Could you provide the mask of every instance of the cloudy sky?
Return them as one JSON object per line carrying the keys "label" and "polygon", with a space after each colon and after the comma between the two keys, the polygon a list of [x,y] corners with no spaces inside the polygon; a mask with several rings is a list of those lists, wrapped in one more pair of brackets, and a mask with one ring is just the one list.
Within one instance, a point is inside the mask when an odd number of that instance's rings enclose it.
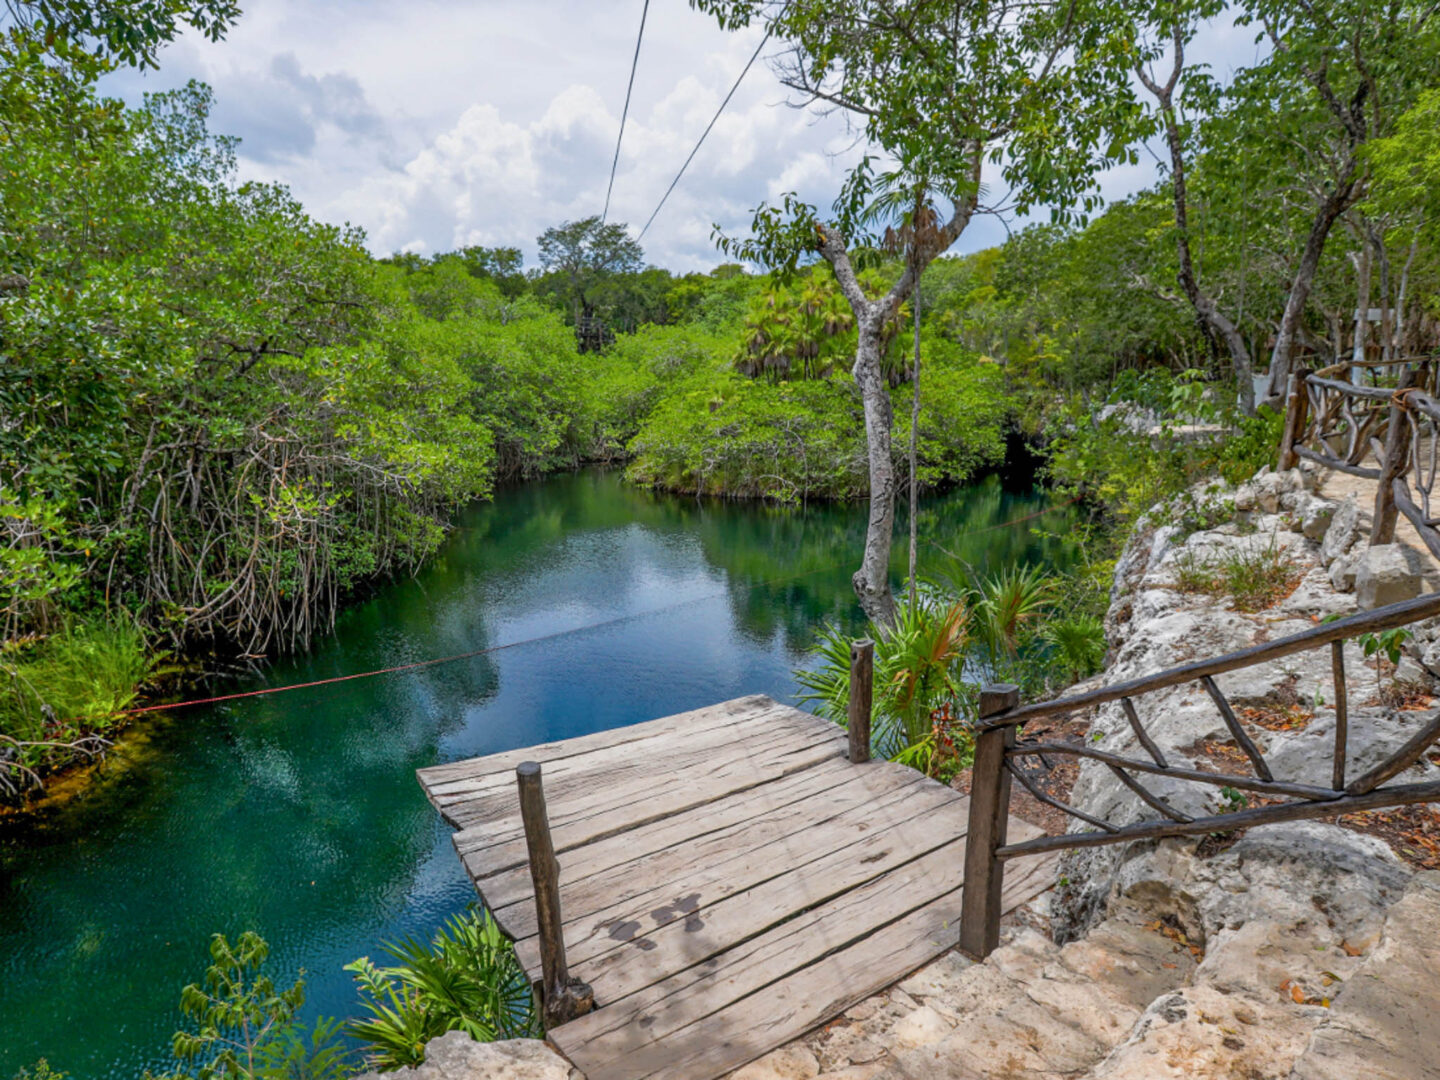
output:
{"label": "cloudy sky", "polygon": [[[316,218],[362,225],[376,254],[403,249],[431,253],[469,244],[520,246],[533,263],[535,237],[548,225],[601,212],[643,0],[408,0],[248,0],[242,20],[221,44],[186,37],[164,51],[159,72],[117,74],[106,79],[105,91],[129,100],[197,78],[213,85],[217,97],[213,129],[239,136],[243,176],[287,182]],[[794,109],[768,67],[757,62],[644,240],[648,260],[678,270],[707,269],[721,261],[710,239],[713,222],[738,232],[756,203],[794,189],[811,202],[826,206],[859,150],[841,118]],[[611,207],[611,219],[642,226],[761,38],[758,32],[725,33],[681,0],[652,0]],[[1154,162],[1147,157],[1141,166],[1104,177],[1105,194],[1120,197],[1154,180]],[[956,250],[975,250],[1004,237],[1001,223],[983,219],[969,230]],[[1215,31],[1208,48],[1220,61],[1249,47],[1231,31]]]}

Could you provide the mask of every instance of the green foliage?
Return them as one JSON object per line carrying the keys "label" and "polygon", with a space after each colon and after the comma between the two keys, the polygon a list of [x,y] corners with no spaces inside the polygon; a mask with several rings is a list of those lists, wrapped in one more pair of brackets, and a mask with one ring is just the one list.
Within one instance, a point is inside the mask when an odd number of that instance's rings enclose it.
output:
{"label": "green foliage", "polygon": [[635,482],[664,489],[733,497],[764,497],[783,502],[800,502],[814,497],[856,498],[868,489],[863,440],[863,419],[853,385],[839,380],[812,380],[774,385],[752,381],[735,373],[711,371],[688,378],[667,389],[630,444],[633,460],[626,474]]}
{"label": "green foliage", "polygon": [[1386,631],[1361,635],[1357,640],[1367,658],[1382,654],[1392,666],[1398,665],[1402,654],[1404,644],[1412,638],[1413,634],[1406,627],[1397,627]]}
{"label": "green foliage", "polygon": [[1273,537],[1263,548],[1252,545],[1227,547],[1217,556],[1207,557],[1189,549],[1181,553],[1176,562],[1176,587],[1182,591],[1229,596],[1239,611],[1256,612],[1271,606],[1290,592],[1303,572]]}
{"label": "green foliage", "polygon": [[47,1060],[42,1058],[37,1061],[33,1066],[26,1067],[22,1066],[14,1076],[12,1080],[68,1080],[68,1073],[52,1069]]}
{"label": "green foliage", "polygon": [[[27,738],[73,738],[84,730],[104,731],[135,699],[138,688],[150,678],[161,657],[149,653],[143,633],[128,619],[117,617],[72,623],[50,637],[0,660],[0,732]],[[83,726],[63,726],[82,717]],[[47,709],[57,720],[46,723]]]}
{"label": "green foliage", "polygon": [[260,971],[269,954],[268,944],[255,932],[244,932],[233,945],[222,933],[213,935],[210,947],[211,962],[201,982],[187,985],[181,993],[180,1009],[192,1028],[176,1032],[171,1046],[174,1054],[187,1070],[160,1079],[194,1076],[198,1080],[259,1080],[263,1075],[263,1052],[266,1045],[296,1023],[296,1014],[305,999],[303,978],[286,990],[277,990],[271,978]]}
{"label": "green foliage", "polygon": [[1103,664],[1106,651],[1105,633],[1102,618],[1092,614],[1082,613],[1048,620],[1041,629],[1042,638],[1054,649],[1054,659],[1072,680],[1077,681],[1097,672]]}
{"label": "green foliage", "polygon": [[486,912],[472,911],[462,916],[453,916],[428,944],[409,939],[382,947],[398,963],[382,969],[363,957],[345,967],[353,973],[370,1018],[349,1022],[348,1032],[369,1045],[368,1062],[384,1071],[423,1063],[425,1043],[448,1031],[460,1029],[478,1041],[540,1036],[538,1016],[529,981],[514,955],[513,947]]}
{"label": "green foliage", "polygon": [[[935,712],[948,708],[960,716],[969,696],[960,679],[969,641],[969,619],[963,603],[926,600],[900,607],[894,628],[869,627],[869,634],[875,643],[872,742],[877,752],[911,764],[920,763],[928,769],[935,755],[935,743],[921,746],[933,733]],[[798,700],[815,705],[817,713],[843,725],[847,723],[850,680],[850,638],[831,625],[821,632],[813,651],[820,664],[814,669],[799,669],[793,674],[803,691]]]}
{"label": "green foliage", "polygon": [[[669,490],[733,497],[762,497],[782,502],[801,502],[813,498],[858,499],[868,492],[864,420],[858,393],[852,381],[843,376],[787,381],[751,380],[731,371],[702,366],[699,371],[660,388],[655,404],[628,448],[633,456],[628,475],[636,482]],[[922,411],[919,444],[919,478],[926,487],[967,480],[1004,458],[1004,428],[1007,412],[1002,375],[994,366],[974,362],[941,342],[926,376],[927,407]],[[895,410],[901,416],[893,449],[897,466],[905,469],[903,451],[908,441],[908,405],[897,398]]]}

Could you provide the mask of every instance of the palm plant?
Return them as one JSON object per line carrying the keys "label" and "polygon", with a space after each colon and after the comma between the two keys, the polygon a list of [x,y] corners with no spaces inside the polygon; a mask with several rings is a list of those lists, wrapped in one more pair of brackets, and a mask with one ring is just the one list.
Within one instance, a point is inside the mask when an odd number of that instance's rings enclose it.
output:
{"label": "palm plant", "polygon": [[382,946],[398,964],[380,969],[365,956],[345,967],[355,976],[371,1018],[351,1021],[346,1030],[353,1036],[370,1044],[370,1062],[384,1071],[423,1063],[425,1044],[449,1030],[462,1030],[478,1041],[538,1036],[540,1032],[532,988],[509,943],[487,912],[475,911],[449,919],[428,945],[410,938]]}
{"label": "palm plant", "polygon": [[1103,662],[1105,653],[1105,638],[1102,620],[1095,615],[1080,613],[1050,620],[1042,627],[1041,635],[1054,651],[1054,658],[1073,682],[1085,677],[1099,669]]}
{"label": "palm plant", "polygon": [[[901,607],[894,626],[883,628],[872,625],[869,632],[876,643],[875,652],[872,738],[877,752],[892,758],[921,743],[932,733],[932,713],[963,695],[959,679],[969,639],[967,610],[962,602],[943,603],[922,597],[918,603]],[[842,725],[847,724],[850,683],[850,638],[832,625],[823,631],[814,651],[821,663],[813,670],[797,670],[794,677],[804,689],[799,701],[814,704],[818,713]]]}
{"label": "palm plant", "polygon": [[975,589],[971,607],[973,631],[994,657],[1014,658],[1017,654],[1026,631],[1042,616],[1054,597],[1055,583],[1037,566],[1010,566],[982,579]]}

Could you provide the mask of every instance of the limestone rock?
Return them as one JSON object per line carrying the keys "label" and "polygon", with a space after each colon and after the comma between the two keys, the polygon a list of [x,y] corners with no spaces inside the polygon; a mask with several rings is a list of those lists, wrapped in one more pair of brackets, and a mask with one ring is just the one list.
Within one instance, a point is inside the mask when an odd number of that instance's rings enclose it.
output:
{"label": "limestone rock", "polygon": [[1251,922],[1269,922],[1289,926],[1325,928],[1325,942],[1362,950],[1377,941],[1387,910],[1402,894],[1411,873],[1381,840],[1330,825],[1313,822],[1291,822],[1251,830],[1225,852],[1207,859],[1194,857],[1192,843],[1168,840],[1144,855],[1127,861],[1116,878],[1115,896],[1142,921],[1167,917],[1177,918],[1190,938],[1202,946],[1224,929],[1234,929]]}
{"label": "limestone rock", "polygon": [[1415,552],[1400,543],[1367,547],[1360,554],[1355,577],[1356,605],[1363,611],[1410,599],[1420,595],[1423,586],[1421,564]]}
{"label": "limestone rock", "polygon": [[[1375,689],[1373,673],[1360,667],[1347,648],[1347,667],[1352,672],[1347,737],[1347,775],[1351,780],[1379,764],[1397,750],[1431,717],[1430,713],[1355,706],[1360,699],[1373,696]],[[1332,707],[1320,711],[1304,730],[1273,733],[1265,747],[1265,754],[1274,774],[1295,782],[1329,786],[1332,776],[1330,749],[1334,746],[1335,718]],[[1397,783],[1423,782],[1440,778],[1440,769],[1423,759],[1391,782]]]}
{"label": "limestone rock", "polygon": [[730,1080],[811,1080],[819,1074],[819,1064],[814,1054],[803,1045],[791,1044],[774,1051],[730,1074]]}
{"label": "limestone rock", "polygon": [[1314,1019],[1301,1007],[1274,1000],[1263,1004],[1219,992],[1208,986],[1194,986],[1155,1000],[1130,1038],[1116,1049],[1087,1076],[1096,1080],[1200,1080],[1204,1078],[1276,1078],[1288,1076],[1292,1065],[1304,1048]]}
{"label": "limestone rock", "polygon": [[942,995],[952,991],[965,971],[974,966],[974,962],[957,952],[949,952],[899,984],[899,989],[915,998],[927,998]]}
{"label": "limestone rock", "polygon": [[1434,1044],[1435,1017],[1440,1014],[1440,936],[1440,874],[1429,872],[1417,875],[1388,917],[1383,939],[1358,972],[1349,976],[1292,1072],[1291,1080],[1437,1080],[1440,1076],[1440,1059]]}
{"label": "limestone rock", "polygon": [[820,1074],[817,1080],[874,1080],[885,1068],[883,1063],[873,1062],[865,1064],[857,1064]]}
{"label": "limestone rock", "polygon": [[1328,567],[1335,559],[1349,551],[1359,536],[1359,506],[1353,495],[1338,503],[1322,541],[1320,554],[1322,563]]}
{"label": "limestone rock", "polygon": [[354,1080],[571,1080],[572,1067],[543,1041],[519,1039],[485,1043],[476,1042],[463,1032],[451,1031],[433,1040],[426,1047],[426,1058],[422,1065],[384,1074],[368,1073]]}
{"label": "limestone rock", "polygon": [[907,1049],[921,1046],[941,1040],[956,1025],[929,1006],[922,1006],[916,1010],[901,1018],[895,1025],[891,1032],[892,1046],[901,1049]]}
{"label": "limestone rock", "polygon": [[1356,580],[1359,561],[1359,554],[1348,553],[1334,559],[1329,565],[1329,581],[1336,592],[1344,594],[1353,593],[1356,588]]}
{"label": "limestone rock", "polygon": [[1300,519],[1301,532],[1307,539],[1318,542],[1322,541],[1332,522],[1337,508],[1335,503],[1329,500],[1309,495],[1304,495],[1296,499],[1295,510]]}

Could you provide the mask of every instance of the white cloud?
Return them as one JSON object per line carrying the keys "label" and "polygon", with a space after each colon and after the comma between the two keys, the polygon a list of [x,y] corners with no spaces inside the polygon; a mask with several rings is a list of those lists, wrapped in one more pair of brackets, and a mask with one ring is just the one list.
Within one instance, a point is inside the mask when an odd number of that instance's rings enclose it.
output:
{"label": "white cloud", "polygon": [[[201,78],[216,88],[215,129],[241,137],[241,169],[247,177],[287,182],[316,217],[365,227],[374,250],[442,250],[468,243],[516,245],[533,258],[534,239],[545,226],[601,211],[641,1],[503,0],[465,5],[433,0],[397,5],[371,0],[252,0],[228,41],[217,45],[187,37],[164,53],[160,73],[111,75],[106,90],[135,101],[141,93]],[[793,190],[816,205],[829,205],[846,167],[862,152],[840,116],[822,117],[786,105],[786,93],[762,61],[753,68],[644,240],[649,260],[679,270],[710,267],[720,260],[711,240],[712,223],[741,232],[755,203]],[[642,226],[759,41],[757,31],[728,34],[681,2],[651,5],[611,207],[611,218]],[[1104,177],[1104,194],[1117,198],[1154,181],[1155,169],[1148,161]],[[1224,27],[1211,33],[1205,47],[1217,55],[1250,58],[1246,35]],[[958,246],[968,251],[1004,238],[998,222],[980,220]]]}

